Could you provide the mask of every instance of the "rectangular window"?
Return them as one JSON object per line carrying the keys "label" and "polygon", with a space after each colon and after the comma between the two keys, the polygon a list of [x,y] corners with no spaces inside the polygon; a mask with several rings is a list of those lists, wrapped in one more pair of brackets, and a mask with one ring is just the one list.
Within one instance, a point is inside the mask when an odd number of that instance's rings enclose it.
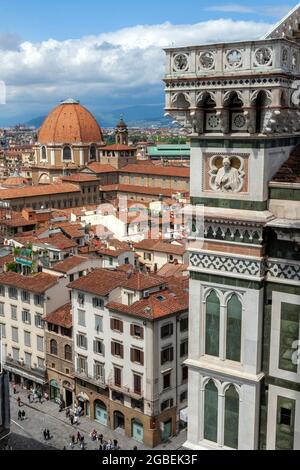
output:
{"label": "rectangular window", "polygon": [[85,302],[85,295],[82,293],[78,293],[78,299],[77,297],[78,303],[79,305],[83,306]]}
{"label": "rectangular window", "polygon": [[27,291],[22,291],[21,295],[22,301],[26,303],[30,303],[30,293]]}
{"label": "rectangular window", "polygon": [[292,372],[297,373],[298,367],[297,363],[292,358],[296,350],[293,346],[299,339],[299,319],[300,317],[299,306],[295,304],[281,303],[281,314],[280,337],[279,367],[280,369]]}
{"label": "rectangular window", "polygon": [[18,328],[12,327],[12,341],[16,343],[20,342],[19,341]]}
{"label": "rectangular window", "polygon": [[38,369],[43,370],[44,370],[45,366],[45,362],[44,359],[38,357],[37,360],[38,362],[37,367],[38,365]]}
{"label": "rectangular window", "polygon": [[121,333],[123,333],[123,322],[117,319],[111,319],[111,330],[114,331]]}
{"label": "rectangular window", "polygon": [[34,302],[35,306],[43,307],[44,303],[44,297],[41,295],[34,295]]}
{"label": "rectangular window", "polygon": [[35,326],[40,329],[43,329],[44,327],[44,320],[42,319],[42,315],[38,314],[36,314],[35,317]]}
{"label": "rectangular window", "polygon": [[24,343],[26,347],[31,347],[31,333],[26,331],[24,333]]}
{"label": "rectangular window", "polygon": [[87,350],[88,349],[88,345],[87,338],[85,335],[79,334],[77,336],[77,345],[79,348]]}
{"label": "rectangular window", "polygon": [[120,387],[122,386],[122,370],[119,368],[115,367],[114,370],[114,382],[115,386]]}
{"label": "rectangular window", "polygon": [[97,315],[95,315],[95,329],[97,333],[97,334],[102,333],[103,333],[103,317],[101,317]]}
{"label": "rectangular window", "polygon": [[59,330],[59,329],[58,325],[53,325],[55,324],[48,323],[48,331],[53,333],[58,334]]}
{"label": "rectangular window", "polygon": [[17,319],[17,308],[16,306],[12,306],[11,304],[11,319],[16,321]]}
{"label": "rectangular window", "polygon": [[11,287],[10,286],[8,290],[9,298],[12,299],[17,300],[18,296],[18,292],[16,288]]}
{"label": "rectangular window", "polygon": [[131,324],[131,336],[142,339],[144,338],[144,331],[143,327],[142,327],[138,325],[133,324],[132,326]]}
{"label": "rectangular window", "polygon": [[163,326],[162,325],[161,332],[161,339],[163,339],[169,337],[173,335],[173,325],[174,324],[170,323]]}
{"label": "rectangular window", "polygon": [[86,327],[86,315],[85,311],[81,310],[78,310],[78,325],[82,327]]}
{"label": "rectangular window", "polygon": [[292,399],[287,398],[278,396],[277,401],[277,414],[276,437],[276,450],[294,450],[295,430],[295,421],[296,401]]}
{"label": "rectangular window", "polygon": [[6,338],[6,325],[4,324],[0,324],[0,338],[4,338],[2,339]]}
{"label": "rectangular window", "polygon": [[180,322],[180,331],[183,332],[188,331],[189,325],[188,317],[181,319]]}
{"label": "rectangular window", "polygon": [[185,391],[181,393],[180,397],[180,401],[181,403],[187,401],[188,397],[188,393],[189,392]]}
{"label": "rectangular window", "polygon": [[122,358],[124,357],[124,349],[122,344],[117,342],[112,342],[111,345],[111,354],[114,356]]}
{"label": "rectangular window", "polygon": [[19,361],[20,356],[20,352],[19,349],[15,348],[12,348],[12,352],[13,360],[15,361]]}
{"label": "rectangular window", "polygon": [[94,343],[94,353],[97,354],[105,356],[105,351],[104,342],[100,340],[95,340]]}
{"label": "rectangular window", "polygon": [[163,389],[165,390],[171,387],[171,373],[168,373],[163,375]]}
{"label": "rectangular window", "polygon": [[180,344],[180,357],[182,358],[188,355],[188,340],[185,341]]}
{"label": "rectangular window", "polygon": [[4,303],[0,303],[0,316],[3,317],[5,316],[4,305],[5,305]]}
{"label": "rectangular window", "polygon": [[94,376],[95,380],[99,380],[103,385],[105,382],[105,368],[104,364],[103,364],[96,362],[95,361],[94,368]]}
{"label": "rectangular window", "polygon": [[74,280],[74,274],[72,274],[69,276],[69,280],[71,284]]}
{"label": "rectangular window", "polygon": [[27,367],[31,367],[32,365],[32,354],[28,353],[25,353],[24,357],[25,359],[25,363]]}
{"label": "rectangular window", "polygon": [[87,363],[87,359],[79,356],[77,359],[77,372],[81,374],[87,374],[88,370]]}
{"label": "rectangular window", "polygon": [[173,408],[174,404],[174,400],[172,399],[171,399],[164,401],[161,405],[161,412],[163,412],[168,409]]}
{"label": "rectangular window", "polygon": [[134,300],[134,294],[131,293],[127,293],[127,305],[130,306],[133,304]]}
{"label": "rectangular window", "polygon": [[5,287],[2,285],[0,285],[0,295],[1,297],[5,297]]}
{"label": "rectangular window", "polygon": [[172,362],[174,359],[174,349],[173,347],[169,347],[164,349],[161,351],[161,365],[164,365],[165,363]]}
{"label": "rectangular window", "polygon": [[22,322],[26,324],[31,324],[31,315],[29,311],[27,310],[23,310],[22,313]]}
{"label": "rectangular window", "polygon": [[93,307],[97,309],[103,309],[104,307],[104,300],[100,298],[93,298]]}
{"label": "rectangular window", "polygon": [[142,377],[139,375],[135,374],[133,375],[134,387],[134,393],[138,395],[141,395],[142,393]]}
{"label": "rectangular window", "polygon": [[138,349],[132,348],[131,351],[131,362],[137,363],[141,365],[144,365],[144,352]]}
{"label": "rectangular window", "polygon": [[44,338],[40,336],[37,336],[37,350],[40,352],[44,352]]}
{"label": "rectangular window", "polygon": [[182,369],[182,382],[184,382],[188,380],[188,368],[187,366],[183,366]]}

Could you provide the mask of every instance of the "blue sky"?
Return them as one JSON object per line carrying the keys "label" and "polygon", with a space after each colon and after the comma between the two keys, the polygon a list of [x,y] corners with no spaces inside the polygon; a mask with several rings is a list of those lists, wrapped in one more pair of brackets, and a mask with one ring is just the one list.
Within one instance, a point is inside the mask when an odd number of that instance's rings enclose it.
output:
{"label": "blue sky", "polygon": [[1,0],[0,45],[0,79],[6,83],[7,105],[0,105],[0,125],[25,120],[46,114],[59,100],[72,96],[79,99],[97,114],[133,105],[161,104],[163,113],[163,93],[164,55],[161,48],[174,44],[182,45],[256,38],[260,37],[292,7],[294,3],[275,0],[249,1],[239,1],[153,0],[149,2],[133,0],[118,0],[102,2],[98,0],[54,0],[41,2],[36,0]]}

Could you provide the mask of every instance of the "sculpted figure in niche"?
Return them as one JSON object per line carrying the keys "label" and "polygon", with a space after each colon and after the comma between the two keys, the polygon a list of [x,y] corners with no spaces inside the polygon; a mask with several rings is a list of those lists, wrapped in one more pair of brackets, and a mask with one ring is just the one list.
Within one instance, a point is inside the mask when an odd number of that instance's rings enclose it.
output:
{"label": "sculpted figure in niche", "polygon": [[224,157],[223,161],[223,165],[218,171],[216,175],[215,184],[217,190],[225,192],[236,192],[240,191],[243,177],[240,171],[232,166],[230,158]]}

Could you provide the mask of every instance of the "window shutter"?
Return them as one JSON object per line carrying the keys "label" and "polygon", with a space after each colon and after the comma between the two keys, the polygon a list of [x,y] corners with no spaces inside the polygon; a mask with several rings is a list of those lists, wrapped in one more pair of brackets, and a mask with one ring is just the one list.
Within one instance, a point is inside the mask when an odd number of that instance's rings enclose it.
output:
{"label": "window shutter", "polygon": [[141,352],[141,365],[144,366],[144,352]]}
{"label": "window shutter", "polygon": [[124,347],[122,344],[120,347],[120,356],[123,360],[124,356]]}
{"label": "window shutter", "polygon": [[144,329],[145,328],[141,327],[141,339],[144,339]]}
{"label": "window shutter", "polygon": [[124,328],[123,323],[124,322],[120,321],[120,332],[123,333],[124,332]]}
{"label": "window shutter", "polygon": [[170,325],[170,335],[173,335],[174,329],[173,323],[171,324]]}
{"label": "window shutter", "polygon": [[111,354],[114,355],[115,355],[115,344],[113,341],[111,344]]}
{"label": "window shutter", "polygon": [[134,326],[132,323],[130,326],[130,335],[133,336],[134,336]]}
{"label": "window shutter", "polygon": [[161,351],[161,365],[165,364],[164,363],[164,353],[165,352]]}
{"label": "window shutter", "polygon": [[77,337],[77,347],[80,347],[80,338],[78,334]]}
{"label": "window shutter", "polygon": [[96,341],[93,341],[93,349],[95,354],[97,352],[96,345],[97,344]]}
{"label": "window shutter", "polygon": [[111,325],[111,330],[114,330],[114,319],[111,319],[111,323],[110,321]]}
{"label": "window shutter", "polygon": [[134,349],[131,349],[131,362],[134,362]]}

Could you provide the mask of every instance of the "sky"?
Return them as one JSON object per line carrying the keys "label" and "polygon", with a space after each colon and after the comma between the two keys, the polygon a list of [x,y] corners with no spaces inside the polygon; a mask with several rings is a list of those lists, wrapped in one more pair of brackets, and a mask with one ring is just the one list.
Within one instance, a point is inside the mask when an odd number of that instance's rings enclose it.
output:
{"label": "sky", "polygon": [[284,16],[296,3],[277,0],[260,0],[229,2],[224,1],[168,0],[154,0],[147,2],[132,0],[101,1],[97,0],[54,0],[41,2],[36,0],[1,0],[0,45],[0,81],[5,82],[6,104],[0,104],[0,125],[22,122],[46,114],[61,100],[70,97],[78,99],[96,114],[135,105],[163,104],[164,47],[258,38],[265,34],[271,26]]}

